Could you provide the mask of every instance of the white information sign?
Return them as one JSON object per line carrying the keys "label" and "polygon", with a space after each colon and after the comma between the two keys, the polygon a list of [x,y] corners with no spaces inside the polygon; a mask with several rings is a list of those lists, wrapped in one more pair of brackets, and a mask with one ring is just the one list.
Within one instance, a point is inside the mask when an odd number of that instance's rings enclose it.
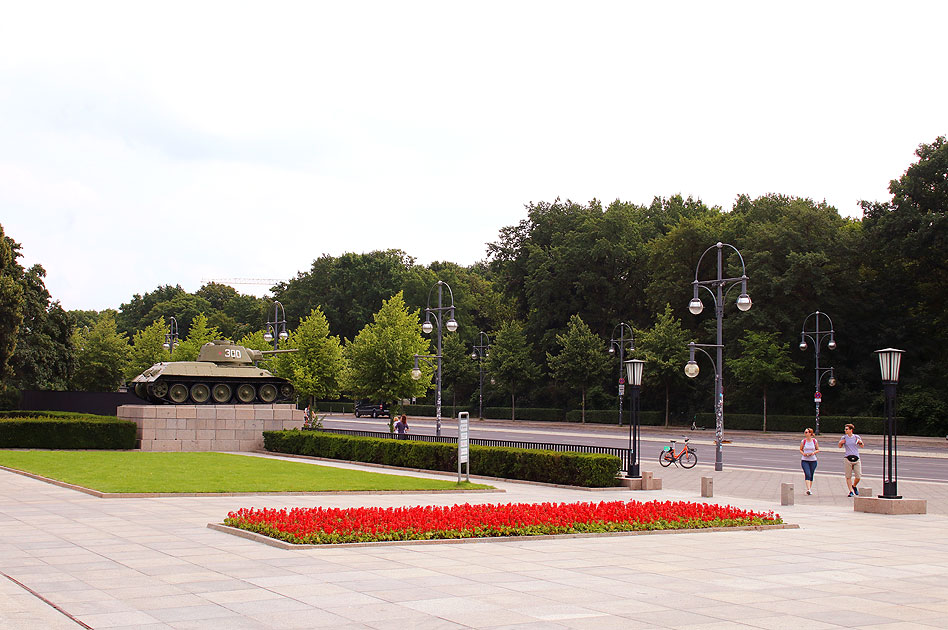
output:
{"label": "white information sign", "polygon": [[470,481],[469,443],[469,412],[460,412],[458,415],[458,483],[461,483],[461,478],[462,464],[466,464],[467,481]]}

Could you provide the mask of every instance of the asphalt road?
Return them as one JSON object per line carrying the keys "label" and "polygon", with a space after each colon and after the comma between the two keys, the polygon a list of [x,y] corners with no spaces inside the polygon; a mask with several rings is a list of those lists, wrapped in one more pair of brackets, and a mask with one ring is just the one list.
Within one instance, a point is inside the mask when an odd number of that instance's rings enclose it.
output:
{"label": "asphalt road", "polygon": [[[628,428],[611,427],[599,425],[563,425],[548,423],[518,423],[471,420],[470,435],[474,438],[594,445],[624,448],[629,444]],[[785,434],[766,435],[744,432],[725,433],[725,439],[731,439],[723,448],[723,462],[725,469],[729,466],[767,470],[800,470],[799,437]],[[898,479],[903,480],[924,481],[948,483],[948,441],[907,439],[900,442],[898,450]],[[647,427],[641,432],[642,465],[654,464],[657,469],[659,453],[669,440],[688,438],[697,451],[699,468],[712,468],[715,460],[714,431],[686,431]],[[842,471],[843,451],[837,447],[839,435],[824,435],[819,438],[821,449],[819,471],[838,473]],[[352,416],[338,415],[324,418],[325,427],[374,431],[388,431],[387,419],[357,419]],[[882,476],[882,436],[863,436],[867,446],[862,453],[864,476]],[[435,435],[434,419],[411,418],[411,433]],[[456,420],[445,418],[442,422],[442,435],[457,436]]]}

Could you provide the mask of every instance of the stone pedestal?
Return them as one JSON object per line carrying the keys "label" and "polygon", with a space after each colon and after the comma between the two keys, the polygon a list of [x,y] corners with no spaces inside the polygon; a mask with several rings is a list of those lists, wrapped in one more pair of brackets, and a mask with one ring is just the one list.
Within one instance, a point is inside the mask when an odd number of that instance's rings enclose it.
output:
{"label": "stone pedestal", "polygon": [[[867,496],[854,497],[854,511],[882,514],[898,515],[905,514],[927,514],[927,501],[918,499],[889,499]],[[861,493],[864,490],[860,488]]]}
{"label": "stone pedestal", "polygon": [[621,481],[621,485],[630,489],[631,490],[662,490],[662,479],[655,479],[652,472],[646,472],[648,471],[640,473],[642,474],[641,478],[623,478]]}
{"label": "stone pedestal", "polygon": [[781,505],[794,505],[794,487],[793,483],[781,483],[780,487]]}
{"label": "stone pedestal", "polygon": [[263,431],[275,430],[298,429],[303,426],[303,411],[299,410],[292,404],[263,404],[239,405],[125,405],[118,407],[117,417],[136,422],[139,448],[143,451],[255,451],[263,448]]}

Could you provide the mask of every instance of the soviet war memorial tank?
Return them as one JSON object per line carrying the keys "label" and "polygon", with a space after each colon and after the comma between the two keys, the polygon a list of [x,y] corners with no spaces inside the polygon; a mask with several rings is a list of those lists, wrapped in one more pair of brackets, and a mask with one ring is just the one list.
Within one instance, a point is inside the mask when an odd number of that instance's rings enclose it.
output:
{"label": "soviet war memorial tank", "polygon": [[291,384],[285,380],[254,364],[266,355],[294,350],[261,351],[247,348],[225,340],[216,340],[203,345],[196,361],[161,362],[152,366],[130,381],[138,397],[153,403],[190,404],[264,403],[268,404],[293,399],[295,391]]}

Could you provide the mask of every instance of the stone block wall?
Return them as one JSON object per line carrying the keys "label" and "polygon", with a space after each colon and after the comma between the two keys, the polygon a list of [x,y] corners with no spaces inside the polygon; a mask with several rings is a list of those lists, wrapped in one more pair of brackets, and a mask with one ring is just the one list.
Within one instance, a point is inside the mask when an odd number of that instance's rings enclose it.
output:
{"label": "stone block wall", "polygon": [[255,404],[251,405],[122,405],[117,410],[117,417],[136,422],[139,448],[143,451],[253,451],[263,449],[263,431],[301,428],[303,424],[303,411],[299,410],[292,404]]}

